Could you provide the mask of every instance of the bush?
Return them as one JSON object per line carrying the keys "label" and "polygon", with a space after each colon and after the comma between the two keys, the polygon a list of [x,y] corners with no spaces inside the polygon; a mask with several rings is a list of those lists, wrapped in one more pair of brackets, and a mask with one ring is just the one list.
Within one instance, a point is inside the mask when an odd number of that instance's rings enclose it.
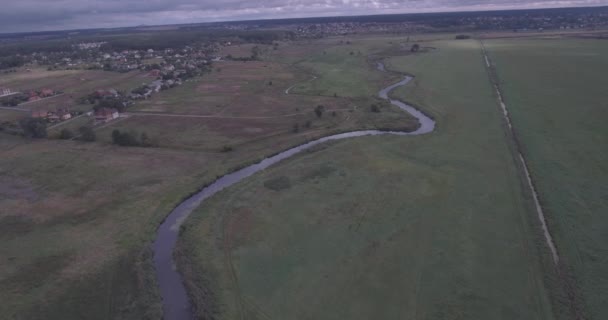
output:
{"label": "bush", "polygon": [[304,128],[311,128],[312,123],[309,119],[308,122],[307,120],[304,126],[306,127]]}
{"label": "bush", "polygon": [[33,118],[22,119],[19,123],[21,128],[23,131],[23,135],[29,138],[46,138],[47,136],[46,126],[47,126],[45,119]]}
{"label": "bush", "polygon": [[65,128],[61,130],[59,138],[64,140],[68,140],[73,138],[74,136],[73,132],[69,129]]}
{"label": "bush", "polygon": [[96,140],[96,135],[92,128],[91,127],[83,126],[79,128],[79,131],[81,135],[81,140],[89,142],[92,142]]}
{"label": "bush", "polygon": [[419,44],[414,44],[413,46],[412,44],[411,51],[412,52],[418,52],[420,48]]}
{"label": "bush", "polygon": [[374,104],[372,104],[371,107],[371,111],[375,113],[380,113],[381,111],[378,105]]}
{"label": "bush", "polygon": [[460,40],[469,39],[472,37],[468,35],[457,35],[456,34],[455,39]]}
{"label": "bush", "polygon": [[322,117],[325,107],[321,105],[318,105],[315,109],[314,111],[317,117],[320,118]]}
{"label": "bush", "polygon": [[292,131],[294,133],[298,133],[300,131],[300,127],[298,123],[294,124]]}
{"label": "bush", "polygon": [[154,141],[144,132],[138,135],[136,131],[126,132],[122,132],[117,129],[113,130],[111,135],[113,144],[121,146],[129,146],[152,147],[159,144],[155,141]]}
{"label": "bush", "polygon": [[289,178],[285,176],[280,177],[268,180],[267,179],[264,183],[264,187],[265,187],[274,191],[278,191],[286,189],[288,189],[291,187],[291,183]]}
{"label": "bush", "polygon": [[228,152],[230,152],[234,150],[232,146],[226,145],[224,145],[221,151],[225,153]]}

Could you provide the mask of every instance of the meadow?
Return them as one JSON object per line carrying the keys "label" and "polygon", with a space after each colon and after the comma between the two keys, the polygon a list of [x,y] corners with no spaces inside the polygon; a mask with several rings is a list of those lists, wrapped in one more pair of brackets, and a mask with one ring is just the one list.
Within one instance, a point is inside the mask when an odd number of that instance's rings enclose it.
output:
{"label": "meadow", "polygon": [[537,187],[564,269],[574,282],[573,293],[588,319],[603,319],[608,313],[608,264],[607,219],[608,205],[606,177],[608,170],[608,127],[604,124],[608,114],[607,104],[608,95],[605,85],[605,72],[608,68],[608,43],[602,40],[562,38],[558,39],[517,39],[484,41],[494,63],[506,103],[510,111],[513,123]]}
{"label": "meadow", "polygon": [[[48,130],[50,139],[30,140],[3,134],[0,138],[0,232],[2,240],[0,268],[0,319],[55,319],[76,318],[99,319],[159,319],[162,313],[149,247],[158,225],[181,200],[225,173],[296,144],[334,132],[379,127],[413,130],[419,125],[414,118],[391,106],[381,105],[381,113],[370,112],[370,104],[379,102],[373,97],[350,99],[285,94],[285,89],[300,80],[299,73],[283,66],[262,74],[263,62],[226,62],[218,67],[222,69],[173,90],[168,90],[145,102],[156,106],[145,112],[146,104],[136,106],[127,118],[97,129],[97,142],[87,142],[54,140],[61,128],[76,128],[91,121],[88,117],[82,117]],[[97,71],[51,71],[32,69],[0,77],[0,83],[23,91],[45,87],[65,91],[67,95],[37,102],[39,108],[48,108],[65,97],[75,99],[99,88],[127,89],[149,79],[138,73],[122,74]],[[112,145],[109,138],[113,129],[146,132],[160,143],[156,148],[127,148]],[[166,117],[171,114],[189,116],[214,115],[216,106],[205,110],[206,103],[195,103],[197,99],[221,99],[237,95],[239,101],[226,104],[218,118]],[[29,113],[0,109],[1,121],[16,121]],[[317,117],[313,110],[319,103],[325,106],[323,117]],[[244,88],[236,95],[232,88],[236,83]],[[222,146],[231,146],[232,152],[222,152]],[[267,80],[275,81],[276,85],[268,85]],[[299,125],[299,132],[293,130],[295,124]],[[34,109],[34,104],[22,106]]]}
{"label": "meadow", "polygon": [[[162,147],[218,152],[226,146],[254,151],[261,157],[270,150],[278,151],[305,141],[334,133],[362,129],[382,129],[413,130],[417,125],[417,121],[397,108],[376,98],[373,94],[344,97],[326,96],[294,89],[310,81],[310,75],[295,66],[275,61],[222,61],[214,63],[214,71],[195,81],[190,81],[179,87],[161,92],[151,99],[138,102],[129,114],[130,118],[108,126],[98,131],[101,141],[110,142],[111,132],[115,130],[146,132],[149,136],[157,138],[158,144]],[[396,81],[395,77],[382,78],[382,73],[373,80],[366,82],[371,92],[379,89],[388,81]],[[373,66],[364,59],[353,64],[353,68],[371,71]],[[323,106],[323,115],[318,117],[314,110],[319,106]],[[381,112],[371,112],[372,104],[378,105]],[[345,54],[335,53],[336,60]]]}
{"label": "meadow", "polygon": [[[503,121],[484,66],[479,44],[475,41],[434,41],[427,44],[438,49],[423,54],[386,56],[402,38],[360,38],[351,39],[351,49],[330,46],[318,56],[320,71],[330,61],[341,61],[330,56],[335,52],[360,51],[384,57],[390,70],[417,75],[406,89],[396,89],[393,96],[415,104],[437,119],[437,130],[429,135],[412,137],[370,137],[334,142],[296,156],[221,192],[198,208],[183,228],[179,244],[178,263],[200,318],[211,316],[223,319],[564,319],[569,316],[556,306],[559,300],[548,253],[542,242],[534,212],[510,149],[512,145],[503,127]],[[377,79],[383,76],[379,71],[361,69],[356,80],[348,77],[341,81],[332,74],[321,74],[319,82],[329,86],[324,91],[358,95],[367,79]],[[318,89],[303,86],[302,93],[318,93]],[[314,71],[316,63],[312,60],[303,63]]]}

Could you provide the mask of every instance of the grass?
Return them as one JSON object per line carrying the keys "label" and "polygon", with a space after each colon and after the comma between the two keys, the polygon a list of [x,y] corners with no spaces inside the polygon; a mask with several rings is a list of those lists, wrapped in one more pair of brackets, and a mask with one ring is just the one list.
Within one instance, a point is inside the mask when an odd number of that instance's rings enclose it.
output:
{"label": "grass", "polygon": [[[384,104],[380,113],[371,113],[370,104],[381,104],[376,97],[330,97],[284,93],[287,88],[306,79],[298,69],[281,63],[268,61],[248,62],[223,62],[214,64],[215,71],[196,81],[186,82],[183,86],[162,92],[150,100],[139,102],[130,118],[97,131],[101,141],[110,142],[111,131],[115,129],[130,131],[145,132],[150,136],[157,139],[160,147],[192,149],[216,152],[227,145],[255,151],[261,156],[270,150],[277,151],[305,141],[338,132],[378,128],[403,129],[414,128],[417,124],[409,115],[390,105]],[[367,63],[360,67],[379,81],[373,85],[376,90],[382,86],[385,75],[373,70]],[[325,107],[324,117],[319,118],[313,113],[318,104]],[[293,129],[296,124],[301,128],[294,134]],[[210,116],[213,118],[203,118],[195,116]]]}
{"label": "grass", "polygon": [[[427,54],[391,58],[388,63],[391,69],[415,74],[418,78],[406,89],[398,89],[394,95],[422,106],[439,121],[436,133],[417,137],[371,137],[335,142],[297,156],[223,191],[203,204],[186,224],[179,245],[179,264],[200,318],[212,313],[222,319],[301,319],[555,319],[550,271],[542,272],[549,257],[539,241],[539,232],[502,127],[502,119],[487,78],[478,44],[473,41],[439,41],[431,44],[440,49]],[[357,87],[341,83],[327,91]]]}
{"label": "grass", "polygon": [[[354,105],[367,106],[376,99],[338,99],[323,97],[284,95],[284,89],[300,75],[277,64],[275,72],[259,75],[264,62],[239,62],[201,80],[160,94],[159,99],[170,100],[174,91],[177,98],[170,101],[168,108],[175,108],[177,113],[205,114],[206,110],[180,104],[180,99],[192,101],[208,93],[198,91],[189,98],[184,96],[200,85],[242,83],[240,102],[254,102],[226,106],[221,113],[228,116],[279,116],[269,120],[231,121],[227,119],[172,118],[139,114],[97,130],[98,143],[51,140],[28,140],[5,135],[0,136],[0,235],[2,240],[0,268],[0,318],[55,319],[76,318],[99,319],[159,319],[162,313],[148,247],[158,225],[177,203],[195,190],[231,170],[299,143],[338,131],[382,127],[414,129],[418,123],[394,107],[384,106],[379,114],[362,107],[355,110]],[[58,84],[84,92],[99,86],[116,88],[140,77],[106,73],[109,77],[87,87],[79,85],[83,73],[36,70],[13,78],[1,78],[2,83],[30,85],[34,87]],[[109,144],[110,132],[115,129],[144,131],[160,142],[160,148],[132,148],[116,147]],[[65,127],[74,130],[91,119],[83,117],[48,131],[54,137]],[[321,119],[316,119],[312,109],[322,103],[328,110]],[[234,92],[218,90],[218,96],[231,96]],[[272,86],[265,85],[266,75],[277,84]],[[300,133],[291,132],[295,123],[300,123]],[[293,118],[280,116],[295,112],[303,114]],[[233,147],[232,152],[221,152],[225,145]],[[3,112],[3,118],[13,117],[13,112]],[[304,125],[311,120],[310,129]],[[335,117],[330,114],[337,109]]]}
{"label": "grass", "polygon": [[561,39],[527,40],[486,40],[487,49],[496,66],[504,96],[543,204],[562,261],[575,278],[588,317],[592,319],[603,319],[608,313],[608,260],[608,244],[606,235],[608,205],[606,180],[608,169],[608,129],[605,124],[608,114],[605,85],[605,72],[608,68],[608,43],[600,40]]}
{"label": "grass", "polygon": [[231,154],[208,154],[164,149],[128,148],[106,146],[102,144],[52,140],[42,141],[29,141],[3,134],[0,140],[0,236],[2,240],[0,270],[0,314],[2,318],[53,319],[76,318],[99,319],[156,319],[160,317],[160,304],[148,247],[158,225],[179,201],[196,189],[242,163],[255,160],[254,155],[235,152]]}

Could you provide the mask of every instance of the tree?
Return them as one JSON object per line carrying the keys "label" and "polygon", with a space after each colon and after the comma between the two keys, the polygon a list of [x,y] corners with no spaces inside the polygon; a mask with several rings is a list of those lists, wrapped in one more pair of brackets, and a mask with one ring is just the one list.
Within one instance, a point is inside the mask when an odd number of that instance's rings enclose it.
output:
{"label": "tree", "polygon": [[414,44],[413,46],[412,44],[411,51],[412,52],[418,52],[420,48],[419,44]]}
{"label": "tree", "polygon": [[292,128],[293,133],[298,133],[300,131],[300,127],[298,123],[296,123],[295,125],[294,123],[293,130]]}
{"label": "tree", "polygon": [[31,138],[47,138],[46,124],[46,120],[39,118],[25,118],[27,119],[22,119],[19,123],[23,131],[24,136]]}
{"label": "tree", "polygon": [[304,126],[306,127],[304,128],[311,128],[312,124],[312,121],[308,120],[309,121],[306,121]]}
{"label": "tree", "polygon": [[314,111],[317,117],[320,118],[322,117],[325,107],[321,105],[318,105],[315,109]]}
{"label": "tree", "polygon": [[151,146],[151,143],[149,138],[145,132],[142,132],[140,136],[140,145],[144,147],[148,147]]}
{"label": "tree", "polygon": [[92,128],[87,126],[83,126],[79,128],[79,131],[81,135],[81,138],[83,141],[92,142],[96,140],[96,135]]}
{"label": "tree", "polygon": [[115,144],[121,144],[119,143],[121,139],[121,134],[119,130],[115,129],[112,132],[112,142]]}
{"label": "tree", "polygon": [[73,138],[74,136],[73,132],[69,129],[67,128],[65,128],[61,130],[59,138],[65,140],[69,140]]}
{"label": "tree", "polygon": [[379,107],[377,106],[379,105],[373,104],[371,106],[371,111],[375,113],[379,113],[381,112]]}

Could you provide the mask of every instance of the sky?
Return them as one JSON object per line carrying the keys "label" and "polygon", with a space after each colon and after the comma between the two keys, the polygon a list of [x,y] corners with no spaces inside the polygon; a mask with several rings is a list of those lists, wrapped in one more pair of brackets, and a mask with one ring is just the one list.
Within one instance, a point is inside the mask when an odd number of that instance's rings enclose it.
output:
{"label": "sky", "polygon": [[608,0],[384,0],[0,0],[0,33],[117,27],[145,25],[154,25],[241,20],[354,15],[457,11],[492,10],[523,8],[535,8],[608,5]]}

